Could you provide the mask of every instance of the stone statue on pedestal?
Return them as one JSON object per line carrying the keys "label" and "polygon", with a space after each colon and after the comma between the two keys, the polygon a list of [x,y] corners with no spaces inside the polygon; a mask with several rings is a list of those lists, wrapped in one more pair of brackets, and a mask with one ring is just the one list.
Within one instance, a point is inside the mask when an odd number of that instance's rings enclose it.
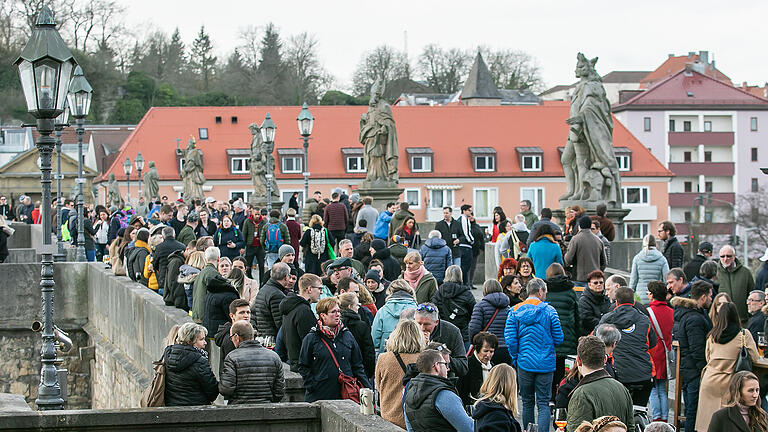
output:
{"label": "stone statue on pedestal", "polygon": [[398,152],[397,135],[391,107],[382,97],[384,89],[383,81],[379,81],[372,86],[368,111],[361,116],[359,141],[364,147],[364,162],[367,173],[365,181],[361,184],[361,188],[389,188],[396,187],[398,183]]}
{"label": "stone statue on pedestal", "polygon": [[198,199],[202,200],[204,197],[202,187],[206,181],[203,172],[202,152],[195,147],[195,139],[190,137],[187,148],[184,154],[184,162],[182,175],[183,185],[183,199],[187,202]]}
{"label": "stone statue on pedestal", "polygon": [[114,205],[119,209],[123,208],[124,203],[120,193],[120,189],[114,174],[110,174],[109,176],[107,201],[110,206]]}
{"label": "stone statue on pedestal", "polygon": [[610,107],[601,78],[594,68],[597,58],[590,60],[579,52],[575,74],[579,79],[571,99],[570,116],[566,121],[570,126],[566,145],[561,160],[567,183],[567,191],[560,199],[561,205],[578,204],[588,208],[594,208],[598,202],[606,202],[609,208],[621,208],[621,196],[620,177],[612,141],[613,124]]}
{"label": "stone statue on pedestal", "polygon": [[[272,155],[274,149],[274,145],[267,145],[262,139],[260,126],[255,123],[250,123],[249,128],[252,135],[252,139],[250,147],[250,173],[254,188],[254,192],[252,196],[252,202],[258,201],[261,196],[266,201],[268,181],[271,183],[271,192],[274,200],[280,199],[276,181],[274,177],[275,164]],[[271,180],[267,179],[267,174],[273,175]]]}
{"label": "stone statue on pedestal", "polygon": [[156,168],[154,161],[149,161],[148,165],[149,169],[144,173],[143,178],[143,188],[142,192],[146,202],[152,202],[152,198],[158,196],[159,186],[159,175]]}

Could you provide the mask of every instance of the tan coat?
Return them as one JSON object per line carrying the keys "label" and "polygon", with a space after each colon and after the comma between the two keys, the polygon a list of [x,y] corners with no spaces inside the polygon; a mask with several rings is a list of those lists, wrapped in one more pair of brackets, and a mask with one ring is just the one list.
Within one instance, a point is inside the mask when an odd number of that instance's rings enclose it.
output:
{"label": "tan coat", "polygon": [[258,292],[258,285],[256,280],[245,277],[244,281],[243,290],[241,298],[247,301],[252,305],[255,298]]}
{"label": "tan coat", "polygon": [[727,405],[728,389],[738,355],[742,345],[742,334],[747,347],[748,353],[753,362],[758,360],[758,356],[756,344],[750,332],[743,329],[743,332],[727,343],[723,345],[714,342],[711,337],[706,340],[706,354],[707,364],[703,370],[700,389],[696,422],[696,431],[707,431],[713,413]]}
{"label": "tan coat", "polygon": [[[378,357],[375,370],[375,382],[380,394],[380,398],[381,416],[386,420],[404,429],[406,428],[402,406],[402,397],[403,389],[402,380],[405,374],[393,353],[389,352],[385,352]],[[399,354],[406,366],[410,363],[415,363],[419,353],[411,354]]]}

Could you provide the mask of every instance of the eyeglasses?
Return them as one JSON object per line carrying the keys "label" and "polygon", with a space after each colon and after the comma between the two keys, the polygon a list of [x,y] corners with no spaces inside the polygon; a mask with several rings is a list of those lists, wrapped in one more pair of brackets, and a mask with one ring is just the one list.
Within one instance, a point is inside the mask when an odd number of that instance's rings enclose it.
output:
{"label": "eyeglasses", "polygon": [[449,364],[448,362],[440,361],[435,363],[436,364],[441,364],[445,365],[446,369],[450,369]]}
{"label": "eyeglasses", "polygon": [[603,285],[604,283],[605,282],[601,280],[599,281],[592,280],[594,281],[589,281],[589,284],[596,285]]}
{"label": "eyeglasses", "polygon": [[419,304],[416,308],[417,311],[425,311],[425,310],[430,313],[438,312],[437,311],[437,310],[434,306],[427,304]]}
{"label": "eyeglasses", "polygon": [[723,254],[725,255],[721,255],[721,257],[726,258],[732,258],[735,256],[731,254]]}
{"label": "eyeglasses", "polygon": [[320,286],[311,286],[308,288],[313,288],[315,289],[322,290],[323,286],[322,285]]}
{"label": "eyeglasses", "polygon": [[233,334],[231,335],[230,336],[230,340],[231,340],[236,336],[238,336],[238,334]]}
{"label": "eyeglasses", "polygon": [[339,314],[341,313],[340,309],[337,309],[333,310],[327,312],[328,315],[333,314]]}

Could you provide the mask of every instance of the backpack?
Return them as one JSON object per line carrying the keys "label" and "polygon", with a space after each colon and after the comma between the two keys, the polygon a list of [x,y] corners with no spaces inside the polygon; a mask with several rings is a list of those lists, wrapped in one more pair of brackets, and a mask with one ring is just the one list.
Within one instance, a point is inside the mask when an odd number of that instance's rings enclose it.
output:
{"label": "backpack", "polygon": [[284,243],[281,232],[279,223],[269,223],[267,227],[266,234],[266,239],[265,237],[264,242],[267,252],[274,253],[278,253],[280,248]]}

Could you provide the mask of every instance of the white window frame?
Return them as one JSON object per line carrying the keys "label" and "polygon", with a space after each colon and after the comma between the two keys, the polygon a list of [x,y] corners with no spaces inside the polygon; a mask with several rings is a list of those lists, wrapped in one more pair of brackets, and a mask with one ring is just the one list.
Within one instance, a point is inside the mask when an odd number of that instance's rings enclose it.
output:
{"label": "white window frame", "polygon": [[630,171],[631,169],[631,156],[629,155],[617,155],[616,157],[619,171]]}
{"label": "white window frame", "polygon": [[[249,163],[250,165],[250,157],[232,157],[230,161],[230,172],[233,174],[248,174],[250,171]],[[235,169],[235,161],[240,161],[242,166],[241,169]]]}
{"label": "white window frame", "polygon": [[640,239],[644,238],[650,231],[650,223],[646,222],[624,222],[624,235],[625,239],[637,239],[634,237],[629,237],[629,226],[640,226],[640,237],[636,237]]}
{"label": "white window frame", "polygon": [[[412,172],[432,172],[432,155],[414,155],[410,157],[410,167]],[[415,168],[414,160],[418,158],[422,160],[422,168],[419,169]]]}
{"label": "white window frame", "polygon": [[[421,188],[406,188],[403,192],[403,197],[404,201],[409,203],[409,208],[414,209],[421,209],[422,203]],[[408,198],[408,194],[415,192],[417,200],[416,204],[412,203]]]}
{"label": "white window frame", "polygon": [[[454,208],[453,204],[455,195],[453,189],[433,189],[428,191],[429,193],[429,208],[434,209],[441,209],[446,206]],[[434,204],[433,194],[442,192],[442,205],[438,206]]]}
{"label": "white window frame", "polygon": [[644,117],[643,122],[644,120],[644,132],[650,132],[652,129],[652,122],[651,117]]}
{"label": "white window frame", "polygon": [[198,128],[198,135],[200,140],[209,140],[209,137],[208,128]]}
{"label": "white window frame", "polygon": [[[542,171],[542,155],[523,155],[521,159],[521,171]],[[531,168],[526,168],[526,159],[529,159],[531,162]]]}
{"label": "white window frame", "polygon": [[[362,173],[367,172],[364,163],[364,156],[360,155],[360,156],[355,155],[353,156],[345,156],[345,171],[348,173]],[[350,161],[353,159],[358,160],[360,168],[356,169],[350,169]]]}
{"label": "white window frame", "polygon": [[253,190],[245,189],[232,189],[228,191],[228,196],[230,200],[231,200],[235,199],[234,194],[242,194],[243,196],[243,202],[247,204],[250,200],[252,193],[253,195]]}
{"label": "white window frame", "polygon": [[[496,168],[495,162],[496,156],[491,154],[480,154],[473,156],[473,165],[474,171],[479,172],[494,172]],[[486,168],[478,168],[478,161],[482,157],[486,162]],[[492,166],[488,169],[489,161]]]}
{"label": "white window frame", "polygon": [[[472,204],[473,210],[477,219],[492,219],[493,215],[493,208],[499,205],[498,200],[499,202],[498,187],[474,187],[472,197],[473,199]],[[477,205],[478,197],[477,193],[482,191],[486,191],[489,194],[488,205],[484,212],[481,213],[481,208]]]}
{"label": "white window frame", "polygon": [[[647,186],[622,186],[622,200],[624,204],[629,205],[649,205],[651,200],[650,195],[650,188]],[[636,203],[627,203],[627,195],[628,189],[638,189],[640,193],[640,202]],[[645,197],[645,200],[642,198]]]}
{"label": "white window frame", "polygon": [[712,132],[712,122],[710,121],[704,121],[703,128],[704,128],[704,132]]}
{"label": "white window frame", "polygon": [[[293,155],[289,156],[281,156],[281,172],[287,174],[302,173],[303,165],[303,156]],[[290,170],[286,169],[286,160],[289,159],[294,160],[294,169]]]}
{"label": "white window frame", "polygon": [[[520,187],[520,201],[526,199],[530,199],[531,203],[531,210],[533,213],[538,215],[543,207],[545,207],[546,189],[542,187]],[[532,199],[529,198],[526,193],[531,193],[531,191],[533,195]]]}

